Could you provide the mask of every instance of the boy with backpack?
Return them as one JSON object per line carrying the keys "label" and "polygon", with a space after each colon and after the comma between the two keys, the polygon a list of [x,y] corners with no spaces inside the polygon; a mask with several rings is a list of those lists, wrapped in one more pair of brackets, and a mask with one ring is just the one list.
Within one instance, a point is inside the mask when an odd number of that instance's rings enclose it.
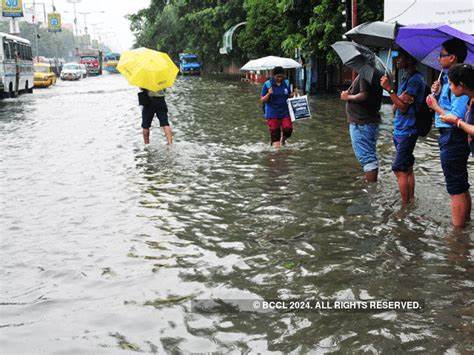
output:
{"label": "boy with backpack", "polygon": [[[420,126],[422,123],[419,115],[422,111],[421,107],[424,103],[426,95],[427,87],[421,74],[416,69],[417,60],[403,50],[400,50],[396,60],[396,68],[403,70],[404,76],[396,94],[387,76],[381,78],[381,85],[385,90],[389,92],[391,100],[394,106],[395,116],[394,123],[393,140],[396,150],[396,155],[392,164],[392,170],[396,176],[402,200],[402,205],[405,206],[414,200],[415,182],[415,178],[413,168],[415,160],[413,153],[419,135],[427,135],[426,128]],[[428,118],[427,130],[429,131],[432,121]]]}

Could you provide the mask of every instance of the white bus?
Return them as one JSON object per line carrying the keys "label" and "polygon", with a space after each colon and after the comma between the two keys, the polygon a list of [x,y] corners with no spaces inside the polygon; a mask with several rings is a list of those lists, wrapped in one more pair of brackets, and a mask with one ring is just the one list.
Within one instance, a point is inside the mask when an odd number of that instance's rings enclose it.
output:
{"label": "white bus", "polygon": [[31,93],[34,85],[34,71],[32,51],[30,42],[23,38],[0,32],[0,98],[15,97],[19,94],[26,93]]}

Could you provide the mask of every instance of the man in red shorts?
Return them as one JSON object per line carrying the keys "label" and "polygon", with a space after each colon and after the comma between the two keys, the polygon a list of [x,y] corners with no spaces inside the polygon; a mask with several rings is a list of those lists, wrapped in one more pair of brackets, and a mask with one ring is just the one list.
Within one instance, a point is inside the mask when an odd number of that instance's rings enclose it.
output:
{"label": "man in red shorts", "polygon": [[287,103],[288,98],[293,97],[289,81],[285,80],[284,69],[281,67],[275,67],[273,70],[273,77],[264,83],[261,95],[261,100],[265,105],[265,116],[270,131],[271,143],[276,149],[280,148],[291,135],[293,130]]}

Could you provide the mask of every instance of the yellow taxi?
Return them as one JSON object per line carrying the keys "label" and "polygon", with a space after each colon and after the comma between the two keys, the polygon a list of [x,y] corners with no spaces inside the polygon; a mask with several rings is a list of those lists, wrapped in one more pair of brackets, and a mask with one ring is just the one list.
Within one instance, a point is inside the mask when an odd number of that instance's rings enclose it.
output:
{"label": "yellow taxi", "polygon": [[46,63],[37,63],[35,64],[34,65],[34,86],[37,87],[48,87],[55,84],[57,79],[55,74],[52,69],[51,65]]}

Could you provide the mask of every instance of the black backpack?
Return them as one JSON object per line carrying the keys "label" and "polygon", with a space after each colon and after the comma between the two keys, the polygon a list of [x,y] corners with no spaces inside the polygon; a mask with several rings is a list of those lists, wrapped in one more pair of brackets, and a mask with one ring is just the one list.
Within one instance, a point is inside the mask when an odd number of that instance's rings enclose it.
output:
{"label": "black backpack", "polygon": [[[418,135],[424,137],[428,135],[431,129],[433,122],[435,113],[428,106],[424,99],[421,104],[415,105],[416,128],[417,128]],[[431,95],[431,91],[429,87],[425,84],[425,90],[423,98],[425,98],[429,95]]]}
{"label": "black backpack", "polygon": [[[425,99],[420,103],[415,102],[414,105],[416,122],[416,126],[418,135],[424,137],[428,135],[430,131],[433,124],[434,117],[434,113],[428,106]],[[425,98],[432,93],[430,89],[425,83],[423,98]],[[417,74],[419,72],[415,72],[413,75]]]}

